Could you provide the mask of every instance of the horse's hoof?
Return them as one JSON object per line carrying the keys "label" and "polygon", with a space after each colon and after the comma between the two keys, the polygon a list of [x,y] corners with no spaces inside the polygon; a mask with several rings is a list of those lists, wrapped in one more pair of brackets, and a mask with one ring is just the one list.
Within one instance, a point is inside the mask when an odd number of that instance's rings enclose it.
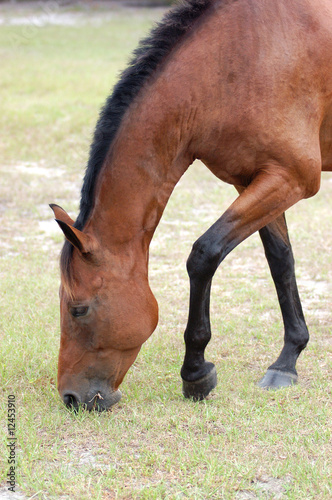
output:
{"label": "horse's hoof", "polygon": [[296,374],[289,372],[284,372],[279,370],[273,369],[268,369],[266,373],[262,379],[258,382],[258,386],[265,389],[277,389],[285,387],[289,387],[296,384],[298,377]]}
{"label": "horse's hoof", "polygon": [[216,387],[217,383],[217,372],[215,366],[213,365],[211,371],[203,377],[195,381],[191,381],[189,382],[182,379],[183,383],[182,392],[185,398],[190,398],[196,401],[200,401],[204,399],[210,392],[212,390]]}

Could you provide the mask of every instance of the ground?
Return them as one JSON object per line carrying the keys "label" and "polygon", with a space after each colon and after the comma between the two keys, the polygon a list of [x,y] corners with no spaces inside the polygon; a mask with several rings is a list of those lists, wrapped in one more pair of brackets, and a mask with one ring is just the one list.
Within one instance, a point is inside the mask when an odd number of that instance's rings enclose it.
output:
{"label": "ground", "polygon": [[7,396],[15,393],[17,434],[17,479],[19,498],[58,499],[238,499],[254,498],[327,499],[332,498],[331,427],[332,338],[331,334],[332,234],[331,208],[332,176],[324,173],[318,195],[295,206],[286,213],[296,261],[298,284],[312,340],[298,362],[299,384],[291,389],[273,393],[261,391],[255,385],[281,349],[283,332],[276,296],[258,236],[254,235],[229,255],[215,276],[212,293],[212,338],[206,357],[217,365],[219,384],[207,400],[199,404],[183,400],[179,373],[184,351],[183,338],[188,306],[188,281],[184,264],[194,241],[219,217],[236,196],[234,189],[217,181],[198,161],[190,168],[176,188],[151,245],[150,283],[160,305],[160,324],[145,345],[122,385],[123,399],[109,414],[72,414],[64,408],[56,391],[56,371],[59,337],[58,287],[59,283],[58,259],[63,240],[48,204],[59,203],[75,218],[78,210],[80,188],[93,129],[99,109],[138,40],[164,10],[124,8],[122,3],[79,3],[63,7],[54,2],[46,4],[0,4],[1,113],[0,118],[0,230],[0,312],[2,415],[0,498],[16,498],[6,490],[7,458]]}

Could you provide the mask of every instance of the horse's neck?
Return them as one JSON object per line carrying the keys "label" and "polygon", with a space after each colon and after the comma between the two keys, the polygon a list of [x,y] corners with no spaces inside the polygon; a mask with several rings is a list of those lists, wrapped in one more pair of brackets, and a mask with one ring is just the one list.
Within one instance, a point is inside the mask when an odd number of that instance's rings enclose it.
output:
{"label": "horse's neck", "polygon": [[[205,109],[202,103],[206,98],[206,91],[212,91],[195,82],[198,74],[201,82],[201,69],[205,71],[205,77],[209,82],[211,75],[204,66],[206,51],[200,47],[201,36],[186,39],[170,58],[143,87],[136,98],[127,110],[100,174],[95,196],[95,204],[88,225],[106,245],[121,244],[134,238],[142,232],[147,235],[145,239],[149,243],[175,185],[193,160],[197,152],[195,144],[203,131],[201,125],[205,118]],[[203,46],[210,46],[209,23],[204,23],[208,26],[199,28],[206,39]],[[198,58],[202,68],[196,68],[196,54],[200,54]],[[195,64],[191,64],[195,53]]]}
{"label": "horse's neck", "polygon": [[185,120],[178,120],[178,114],[184,111],[177,108],[176,114],[165,104],[165,110],[160,109],[162,99],[157,95],[143,95],[132,109],[128,109],[116,138],[102,169],[96,190],[95,205],[88,225],[105,247],[112,247],[136,241],[147,250],[156,227],[174,187],[193,159],[189,156],[185,134],[180,126]]}

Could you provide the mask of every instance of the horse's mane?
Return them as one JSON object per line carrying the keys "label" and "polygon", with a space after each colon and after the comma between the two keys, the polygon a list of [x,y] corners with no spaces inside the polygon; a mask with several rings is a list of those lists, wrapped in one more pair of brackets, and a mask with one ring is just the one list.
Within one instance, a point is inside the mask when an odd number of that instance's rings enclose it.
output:
{"label": "horse's mane", "polygon": [[[80,212],[75,224],[78,229],[83,229],[93,207],[95,187],[97,182],[97,178],[121,123],[123,117],[126,111],[148,79],[178,43],[192,28],[196,20],[202,16],[212,4],[214,0],[184,0],[165,15],[161,22],[154,27],[149,36],[141,41],[138,47],[134,52],[133,57],[127,68],[122,74],[112,93],[107,99],[105,104],[101,111],[95,130],[81,193]],[[66,242],[63,249],[61,259],[61,267],[63,275],[68,277],[72,245]]]}
{"label": "horse's mane", "polygon": [[211,4],[211,0],[187,0],[169,11],[162,20],[151,32],[149,36],[141,41],[138,47],[134,52],[133,57],[127,68],[122,74],[112,93],[101,110],[90,149],[90,153],[81,193],[80,213],[76,225],[81,230],[88,218],[93,205],[94,191],[96,181],[109,149],[114,139],[126,111],[144,84],[183,36],[190,30],[194,23]]}

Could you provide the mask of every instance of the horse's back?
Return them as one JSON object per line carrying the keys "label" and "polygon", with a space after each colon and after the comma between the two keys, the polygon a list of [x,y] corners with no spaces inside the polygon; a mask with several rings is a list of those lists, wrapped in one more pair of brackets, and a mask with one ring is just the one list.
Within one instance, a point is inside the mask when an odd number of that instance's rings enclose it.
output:
{"label": "horse's back", "polygon": [[218,177],[233,184],[245,182],[245,178],[251,178],[258,161],[264,163],[267,158],[279,158],[282,149],[286,156],[298,157],[298,161],[306,161],[305,155],[318,161],[319,155],[319,127],[331,101],[332,89],[332,8],[330,0],[277,0],[260,0],[256,1],[240,0],[231,2],[217,2],[206,17],[185,41],[165,68],[164,81],[168,82],[170,102],[177,106],[176,89],[181,89],[182,99],[191,109],[195,109],[196,128],[191,141],[194,156],[201,158]]}

